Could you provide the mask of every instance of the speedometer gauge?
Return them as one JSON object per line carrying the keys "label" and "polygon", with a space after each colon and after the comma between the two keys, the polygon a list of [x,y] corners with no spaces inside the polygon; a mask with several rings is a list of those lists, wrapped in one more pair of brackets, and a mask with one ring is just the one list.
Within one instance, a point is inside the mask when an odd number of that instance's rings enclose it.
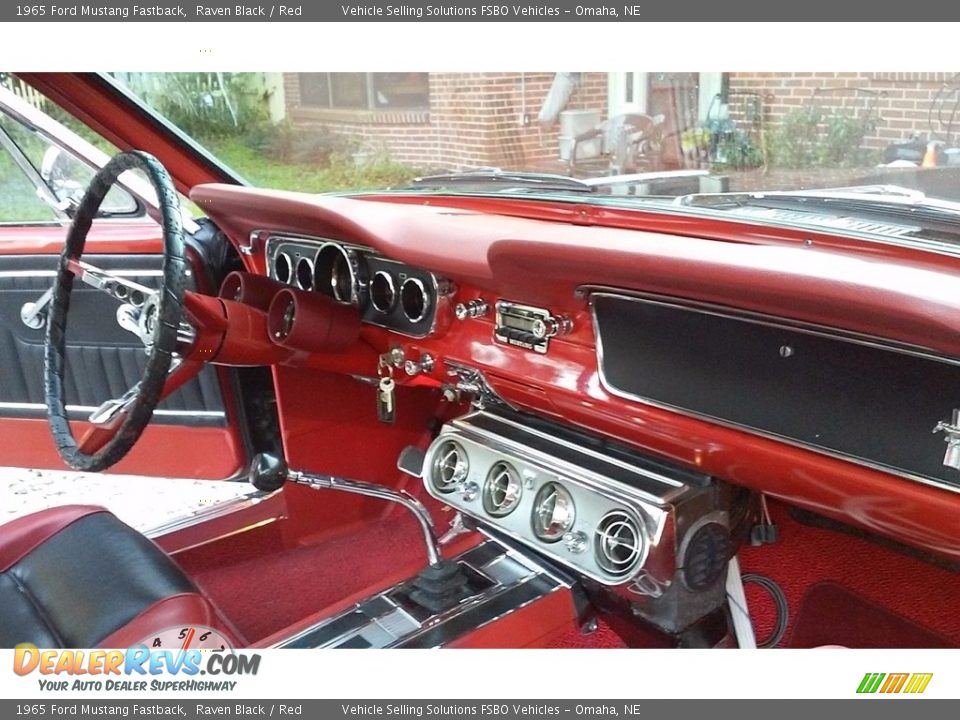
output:
{"label": "speedometer gauge", "polygon": [[550,543],[559,541],[568,530],[572,529],[576,516],[576,510],[572,496],[560,483],[551,482],[544,485],[538,492],[535,498],[533,511],[531,520],[534,533],[539,540]]}

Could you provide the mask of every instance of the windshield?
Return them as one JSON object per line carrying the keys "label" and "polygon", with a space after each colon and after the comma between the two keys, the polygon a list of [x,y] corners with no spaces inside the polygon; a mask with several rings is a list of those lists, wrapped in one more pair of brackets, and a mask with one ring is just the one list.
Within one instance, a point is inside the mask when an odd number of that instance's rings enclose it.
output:
{"label": "windshield", "polygon": [[[111,73],[115,79],[256,186],[312,192],[400,188],[461,193],[518,192],[591,201],[668,201],[679,196],[847,188],[896,188],[896,195],[913,190],[913,197],[960,202],[960,74],[948,72],[627,72]],[[756,201],[727,204],[687,202],[679,204],[716,211],[741,209]],[[553,177],[532,182],[521,174]]]}

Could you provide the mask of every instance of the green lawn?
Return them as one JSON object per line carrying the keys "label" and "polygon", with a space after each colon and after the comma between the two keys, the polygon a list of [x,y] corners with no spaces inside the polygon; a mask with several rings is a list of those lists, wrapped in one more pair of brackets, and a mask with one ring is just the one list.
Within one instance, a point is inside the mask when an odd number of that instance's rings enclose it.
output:
{"label": "green lawn", "polygon": [[282,162],[269,157],[248,146],[243,138],[230,138],[201,141],[211,152],[252,184],[261,187],[308,192],[322,192],[373,189],[406,184],[414,177],[423,174],[423,170],[382,159],[356,164],[349,158],[335,160],[326,166],[302,163]]}

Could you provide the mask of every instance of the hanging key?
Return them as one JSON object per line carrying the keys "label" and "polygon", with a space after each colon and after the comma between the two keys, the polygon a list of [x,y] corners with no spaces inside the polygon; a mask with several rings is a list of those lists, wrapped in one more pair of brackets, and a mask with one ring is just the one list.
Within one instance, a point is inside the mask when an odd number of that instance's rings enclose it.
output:
{"label": "hanging key", "polygon": [[392,377],[387,376],[381,378],[378,385],[377,396],[377,412],[378,418],[381,422],[389,424],[394,423],[396,414],[395,397],[395,382]]}

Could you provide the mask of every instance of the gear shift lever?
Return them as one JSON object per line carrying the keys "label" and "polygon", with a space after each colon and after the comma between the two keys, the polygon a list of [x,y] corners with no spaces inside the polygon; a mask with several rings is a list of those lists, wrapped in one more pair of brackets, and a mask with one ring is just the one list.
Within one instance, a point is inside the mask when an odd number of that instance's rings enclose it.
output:
{"label": "gear shift lever", "polygon": [[400,491],[369,483],[330,476],[317,475],[301,471],[290,470],[284,460],[274,455],[266,453],[259,453],[253,458],[248,475],[249,482],[259,490],[270,492],[277,490],[287,481],[317,489],[333,489],[373,497],[396,503],[408,509],[417,519],[422,529],[430,564],[435,565],[442,561],[435,537],[433,523],[426,508],[416,498],[404,491]]}
{"label": "gear shift lever", "polygon": [[259,490],[269,492],[277,491],[287,481],[318,489],[333,489],[377,498],[399,504],[409,510],[417,519],[422,529],[430,565],[422,571],[413,582],[410,599],[437,614],[458,604],[468,589],[469,582],[459,563],[441,558],[431,518],[425,507],[414,497],[408,493],[365,482],[290,470],[283,459],[269,453],[259,453],[253,458],[248,475],[250,483]]}

